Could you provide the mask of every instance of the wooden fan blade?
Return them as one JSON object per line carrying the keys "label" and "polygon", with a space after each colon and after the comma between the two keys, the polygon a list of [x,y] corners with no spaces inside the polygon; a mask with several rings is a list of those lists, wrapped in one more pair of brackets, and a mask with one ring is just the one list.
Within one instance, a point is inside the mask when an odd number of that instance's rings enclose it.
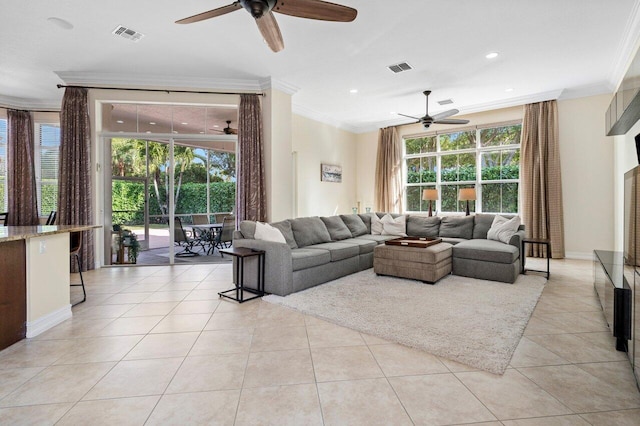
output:
{"label": "wooden fan blade", "polygon": [[441,124],[468,124],[469,122],[469,120],[459,119],[441,119],[443,120],[438,120],[434,121],[434,123]]}
{"label": "wooden fan blade", "polygon": [[215,9],[195,15],[176,21],[177,24],[187,24],[197,22],[208,19],[223,15],[237,10],[243,8],[239,1],[237,1],[232,4]]}
{"label": "wooden fan blade", "polygon": [[349,7],[320,0],[278,0],[272,11],[296,17],[328,21],[343,22],[350,22],[356,19],[357,14],[357,10]]}
{"label": "wooden fan blade", "polygon": [[432,116],[433,119],[436,120],[444,119],[459,113],[459,110],[455,109],[451,109],[451,110],[446,111]]}
{"label": "wooden fan blade", "polygon": [[261,33],[267,43],[273,52],[278,52],[284,49],[284,42],[278,25],[272,12],[270,10],[260,18],[256,19],[256,22]]}

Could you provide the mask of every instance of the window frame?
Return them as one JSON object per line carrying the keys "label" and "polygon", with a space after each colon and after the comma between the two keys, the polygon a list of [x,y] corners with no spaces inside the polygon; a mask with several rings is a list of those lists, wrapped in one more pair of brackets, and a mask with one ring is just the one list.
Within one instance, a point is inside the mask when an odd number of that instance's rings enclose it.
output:
{"label": "window frame", "polygon": [[[457,186],[458,189],[471,186],[476,188],[475,209],[469,208],[474,213],[515,214],[503,212],[483,212],[482,205],[482,184],[501,184],[514,183],[518,184],[517,209],[517,214],[520,214],[522,206],[521,193],[521,169],[517,179],[482,179],[482,155],[487,153],[505,151],[517,149],[521,152],[521,143],[513,144],[482,147],[481,142],[481,131],[487,129],[522,125],[522,119],[483,125],[405,135],[402,136],[402,144],[403,160],[402,169],[404,212],[412,214],[419,214],[428,212],[428,202],[422,200],[420,194],[420,202],[421,210],[409,210],[407,198],[408,188],[414,187],[425,188],[433,188],[438,190],[439,198],[435,203],[433,210],[439,214],[459,214],[465,211],[458,200],[457,205],[458,211],[442,211],[442,188],[446,186]],[[443,181],[441,173],[442,156],[465,154],[474,153],[476,176],[475,180]],[[421,159],[427,157],[436,157],[436,182],[430,182],[408,183],[407,159]],[[445,151],[441,151],[440,135],[469,131],[476,131],[475,147]],[[428,137],[436,136],[436,151],[432,152],[412,154],[406,154],[406,140]]]}

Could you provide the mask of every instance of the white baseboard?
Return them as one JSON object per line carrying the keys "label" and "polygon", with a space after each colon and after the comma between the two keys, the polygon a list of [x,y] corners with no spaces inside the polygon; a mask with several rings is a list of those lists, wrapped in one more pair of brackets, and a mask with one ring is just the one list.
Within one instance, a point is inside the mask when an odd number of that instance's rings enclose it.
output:
{"label": "white baseboard", "polygon": [[26,324],[27,328],[26,337],[31,338],[35,337],[51,328],[72,317],[71,303],[69,305],[52,312]]}
{"label": "white baseboard", "polygon": [[593,260],[593,253],[575,252],[565,252],[565,258],[569,259],[582,260]]}

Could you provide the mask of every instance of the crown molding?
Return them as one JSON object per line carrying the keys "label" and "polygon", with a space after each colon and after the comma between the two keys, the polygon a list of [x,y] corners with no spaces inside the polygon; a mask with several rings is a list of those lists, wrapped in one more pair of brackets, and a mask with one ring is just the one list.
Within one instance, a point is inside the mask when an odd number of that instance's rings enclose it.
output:
{"label": "crown molding", "polygon": [[635,54],[638,49],[640,40],[640,2],[636,1],[630,14],[623,32],[623,37],[618,46],[615,57],[616,59],[613,64],[609,76],[609,92],[614,93],[621,83],[623,78],[633,59]]}
{"label": "crown molding", "polygon": [[289,95],[293,95],[298,92],[300,88],[296,86],[283,81],[278,79],[275,79],[271,77],[269,77],[259,80],[260,86],[262,90],[276,89]]}
{"label": "crown molding", "polygon": [[55,73],[66,85],[93,85],[121,87],[129,87],[164,88],[198,89],[241,91],[259,91],[263,90],[259,80],[243,79],[225,79],[171,76],[153,75],[146,75],[142,76],[138,75],[91,72],[76,72],[56,71]]}
{"label": "crown molding", "polygon": [[292,106],[292,113],[317,121],[322,123],[327,124],[346,131],[353,133],[357,133],[358,126],[353,126],[347,123],[333,119],[333,118],[325,114],[316,111],[301,105],[293,103]]}
{"label": "crown molding", "polygon": [[24,110],[35,110],[44,111],[59,112],[61,107],[61,100],[52,100],[30,99],[20,98],[2,95],[0,95],[0,107],[4,108]]}
{"label": "crown molding", "polygon": [[601,95],[606,94],[613,95],[613,90],[610,85],[608,81],[603,82],[590,85],[572,88],[563,90],[561,96],[559,96],[558,100],[567,100],[587,97]]}

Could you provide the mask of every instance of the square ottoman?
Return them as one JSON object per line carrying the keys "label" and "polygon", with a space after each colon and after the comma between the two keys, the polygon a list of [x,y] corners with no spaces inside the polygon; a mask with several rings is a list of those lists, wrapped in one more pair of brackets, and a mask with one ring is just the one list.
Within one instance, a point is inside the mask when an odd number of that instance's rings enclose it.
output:
{"label": "square ottoman", "polygon": [[375,247],[374,252],[374,272],[379,275],[385,275],[418,280],[431,284],[433,284],[443,277],[451,273],[452,265],[452,245],[447,243],[442,242],[425,248],[381,244]]}

